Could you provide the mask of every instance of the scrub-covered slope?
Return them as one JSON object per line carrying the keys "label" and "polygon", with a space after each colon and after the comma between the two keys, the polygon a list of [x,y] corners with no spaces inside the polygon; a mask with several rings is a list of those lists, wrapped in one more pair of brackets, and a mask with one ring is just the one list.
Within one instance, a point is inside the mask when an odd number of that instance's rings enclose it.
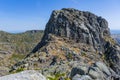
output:
{"label": "scrub-covered slope", "polygon": [[39,42],[43,34],[43,31],[41,30],[42,31],[38,30],[30,30],[32,31],[27,31],[23,33],[13,34],[2,31],[0,31],[0,76],[8,74],[11,66],[17,62],[23,59],[27,54],[27,53],[31,52],[31,49],[33,49],[35,45]]}

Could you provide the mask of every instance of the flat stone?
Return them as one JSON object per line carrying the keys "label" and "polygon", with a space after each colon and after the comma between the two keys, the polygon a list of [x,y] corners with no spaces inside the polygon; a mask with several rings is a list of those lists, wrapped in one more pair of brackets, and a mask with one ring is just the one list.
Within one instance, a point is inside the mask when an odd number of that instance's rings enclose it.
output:
{"label": "flat stone", "polygon": [[18,73],[5,76],[1,77],[0,76],[0,80],[46,80],[46,78],[40,73],[36,71],[32,70],[28,70]]}

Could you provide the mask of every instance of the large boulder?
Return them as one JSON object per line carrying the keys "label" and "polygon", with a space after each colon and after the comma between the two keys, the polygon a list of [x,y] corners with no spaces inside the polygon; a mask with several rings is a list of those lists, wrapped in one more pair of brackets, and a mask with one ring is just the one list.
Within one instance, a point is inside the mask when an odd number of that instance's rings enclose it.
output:
{"label": "large boulder", "polygon": [[86,65],[80,65],[78,66],[73,68],[71,72],[71,75],[70,76],[72,77],[76,75],[77,74],[82,75],[86,75],[88,72],[88,66]]}
{"label": "large boulder", "polygon": [[72,69],[71,71],[71,75],[70,76],[72,80],[116,80],[120,78],[112,69],[107,66],[102,62],[98,62],[94,63],[92,66],[86,67],[88,66],[85,67],[81,66],[77,66]]}
{"label": "large boulder", "polygon": [[88,75],[83,75],[81,76],[77,74],[71,79],[74,80],[92,80],[92,78]]}
{"label": "large boulder", "polygon": [[29,70],[25,71],[18,73],[5,76],[1,77],[0,76],[0,80],[46,80],[46,78],[40,73],[36,71],[32,70]]}
{"label": "large boulder", "polygon": [[99,68],[102,72],[109,76],[111,75],[111,74],[108,67],[103,63],[101,62],[96,62],[94,65],[94,66]]}

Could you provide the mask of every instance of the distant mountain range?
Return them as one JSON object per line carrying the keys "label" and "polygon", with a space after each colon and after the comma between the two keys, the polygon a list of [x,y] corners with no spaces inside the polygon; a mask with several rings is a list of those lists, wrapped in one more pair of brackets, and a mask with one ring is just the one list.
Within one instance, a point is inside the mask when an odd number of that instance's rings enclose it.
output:
{"label": "distant mountain range", "polygon": [[111,34],[120,34],[120,30],[110,30]]}
{"label": "distant mountain range", "polygon": [[112,34],[112,36],[120,45],[120,34]]}
{"label": "distant mountain range", "polygon": [[110,33],[111,31],[111,35],[120,45],[120,30],[111,30]]}

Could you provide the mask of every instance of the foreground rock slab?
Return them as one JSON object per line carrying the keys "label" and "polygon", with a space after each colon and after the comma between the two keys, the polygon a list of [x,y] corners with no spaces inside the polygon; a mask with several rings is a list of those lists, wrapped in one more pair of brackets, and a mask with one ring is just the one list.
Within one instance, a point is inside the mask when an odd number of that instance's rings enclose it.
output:
{"label": "foreground rock slab", "polygon": [[36,71],[32,70],[28,70],[18,73],[5,76],[1,77],[0,76],[0,80],[46,80],[46,78],[40,73]]}
{"label": "foreground rock slab", "polygon": [[71,74],[71,76],[72,80],[120,80],[120,78],[113,70],[108,67],[102,62],[97,62],[95,63],[91,66],[88,67],[84,66],[84,67],[81,65],[76,67],[72,69]]}

